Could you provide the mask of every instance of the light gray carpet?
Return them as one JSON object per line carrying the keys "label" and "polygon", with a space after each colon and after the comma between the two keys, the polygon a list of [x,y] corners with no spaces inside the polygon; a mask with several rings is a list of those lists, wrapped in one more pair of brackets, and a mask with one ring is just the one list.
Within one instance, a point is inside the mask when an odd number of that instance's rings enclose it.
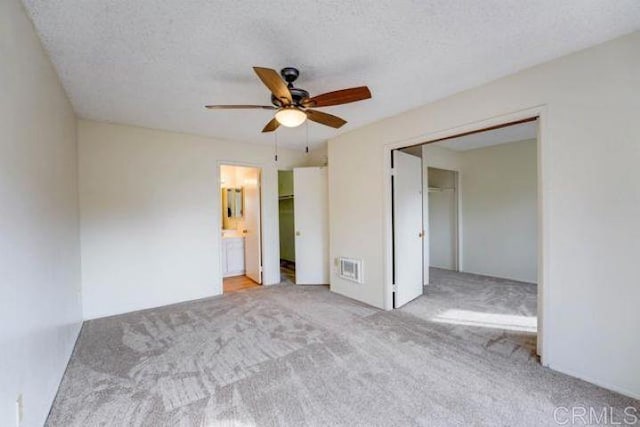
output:
{"label": "light gray carpet", "polygon": [[[532,334],[498,329],[495,315],[484,325],[483,311],[525,318],[535,312],[535,285],[509,283],[434,270],[434,284],[428,288],[425,295],[401,309],[385,313],[329,292],[327,288],[284,285],[251,289],[209,299],[86,322],[80,336],[48,420],[48,426],[170,426],[372,425],[554,425],[553,410],[558,406],[613,407],[618,417],[625,406],[640,408],[639,402],[541,367],[532,353],[535,342]],[[455,322],[476,322],[482,326],[459,325]]]}
{"label": "light gray carpet", "polygon": [[[403,310],[426,321],[438,323],[451,335],[481,345],[488,351],[501,353],[512,358],[517,357],[523,359],[535,357],[537,341],[537,288],[535,284],[464,273],[435,268],[430,268],[431,285],[425,288],[425,297],[407,306]],[[478,326],[469,328],[461,328],[457,325]]]}

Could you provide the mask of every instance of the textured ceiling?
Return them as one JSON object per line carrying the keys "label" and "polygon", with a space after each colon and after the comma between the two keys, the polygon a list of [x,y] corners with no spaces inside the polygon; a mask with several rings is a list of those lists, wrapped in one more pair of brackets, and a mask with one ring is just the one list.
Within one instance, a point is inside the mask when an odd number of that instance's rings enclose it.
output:
{"label": "textured ceiling", "polygon": [[[482,148],[513,142],[535,139],[537,135],[538,121],[532,121],[477,133],[466,135],[428,144],[455,151],[465,151]],[[418,157],[422,157],[422,147],[424,144],[410,147],[400,150]]]}
{"label": "textured ceiling", "polygon": [[[323,109],[350,121],[339,131],[311,123],[308,128],[312,143],[500,77],[544,61],[608,40],[640,28],[640,0],[475,0],[371,1],[367,0],[333,1],[256,0],[236,1],[190,0],[23,0],[80,117],[273,145],[274,136],[259,133],[272,114],[268,111],[206,111],[202,105],[214,103],[268,103],[270,97],[250,68],[255,65],[274,68],[297,66],[302,72],[296,84],[313,94],[366,84],[372,89],[373,100]],[[302,148],[306,139],[304,127],[278,131],[279,144]]]}
{"label": "textured ceiling", "polygon": [[537,121],[529,122],[505,127],[483,132],[467,135],[442,141],[434,144],[434,145],[456,151],[465,151],[513,142],[535,139],[537,135]]}

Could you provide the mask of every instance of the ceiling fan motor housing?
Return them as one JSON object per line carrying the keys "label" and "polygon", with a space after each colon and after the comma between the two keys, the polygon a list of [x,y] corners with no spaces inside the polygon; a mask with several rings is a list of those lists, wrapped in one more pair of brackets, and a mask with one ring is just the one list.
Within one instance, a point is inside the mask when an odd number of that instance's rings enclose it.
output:
{"label": "ceiling fan motor housing", "polygon": [[[297,106],[301,106],[302,100],[308,98],[310,94],[306,90],[298,88],[290,88],[291,95],[293,100],[293,105]],[[272,95],[271,100],[272,104],[277,107],[282,107],[283,105],[281,101]]]}
{"label": "ceiling fan motor housing", "polygon": [[290,85],[299,77],[299,70],[293,67],[286,67],[282,69],[281,69],[280,73],[284,80]]}
{"label": "ceiling fan motor housing", "polygon": [[[298,78],[300,73],[298,69],[293,67],[286,67],[279,71],[284,80],[288,83],[288,87],[292,97],[293,101],[293,105],[299,106],[303,99],[309,98],[309,92],[303,89],[294,87],[293,82]],[[272,95],[271,100],[272,104],[277,107],[282,107],[283,105],[281,101]]]}

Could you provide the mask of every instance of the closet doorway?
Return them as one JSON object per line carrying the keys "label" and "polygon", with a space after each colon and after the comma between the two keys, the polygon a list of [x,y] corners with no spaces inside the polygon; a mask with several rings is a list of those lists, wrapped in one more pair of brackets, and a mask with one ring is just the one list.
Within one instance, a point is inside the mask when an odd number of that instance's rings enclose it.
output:
{"label": "closet doorway", "polygon": [[327,285],[329,281],[328,208],[327,167],[301,167],[288,171],[279,171],[279,211],[281,279],[284,283],[300,285]]}
{"label": "closet doorway", "polygon": [[295,250],[295,224],[294,201],[294,178],[292,170],[278,170],[278,177],[279,215],[280,258],[280,262],[281,280],[286,283],[295,284],[295,269],[296,265]]}
{"label": "closet doorway", "polygon": [[[458,272],[459,259],[458,252],[458,175],[457,171],[428,167],[428,202],[426,230],[430,230],[429,238],[425,240],[429,257],[426,263],[427,269],[429,266]],[[429,284],[427,279],[424,284]]]}

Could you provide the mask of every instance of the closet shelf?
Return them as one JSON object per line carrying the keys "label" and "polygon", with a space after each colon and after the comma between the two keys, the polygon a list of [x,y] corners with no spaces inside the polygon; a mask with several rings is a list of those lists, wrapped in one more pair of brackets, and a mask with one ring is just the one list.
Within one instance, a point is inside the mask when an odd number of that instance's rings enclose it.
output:
{"label": "closet shelf", "polygon": [[443,191],[456,190],[453,188],[433,187],[429,187],[428,190],[430,192],[441,192]]}

